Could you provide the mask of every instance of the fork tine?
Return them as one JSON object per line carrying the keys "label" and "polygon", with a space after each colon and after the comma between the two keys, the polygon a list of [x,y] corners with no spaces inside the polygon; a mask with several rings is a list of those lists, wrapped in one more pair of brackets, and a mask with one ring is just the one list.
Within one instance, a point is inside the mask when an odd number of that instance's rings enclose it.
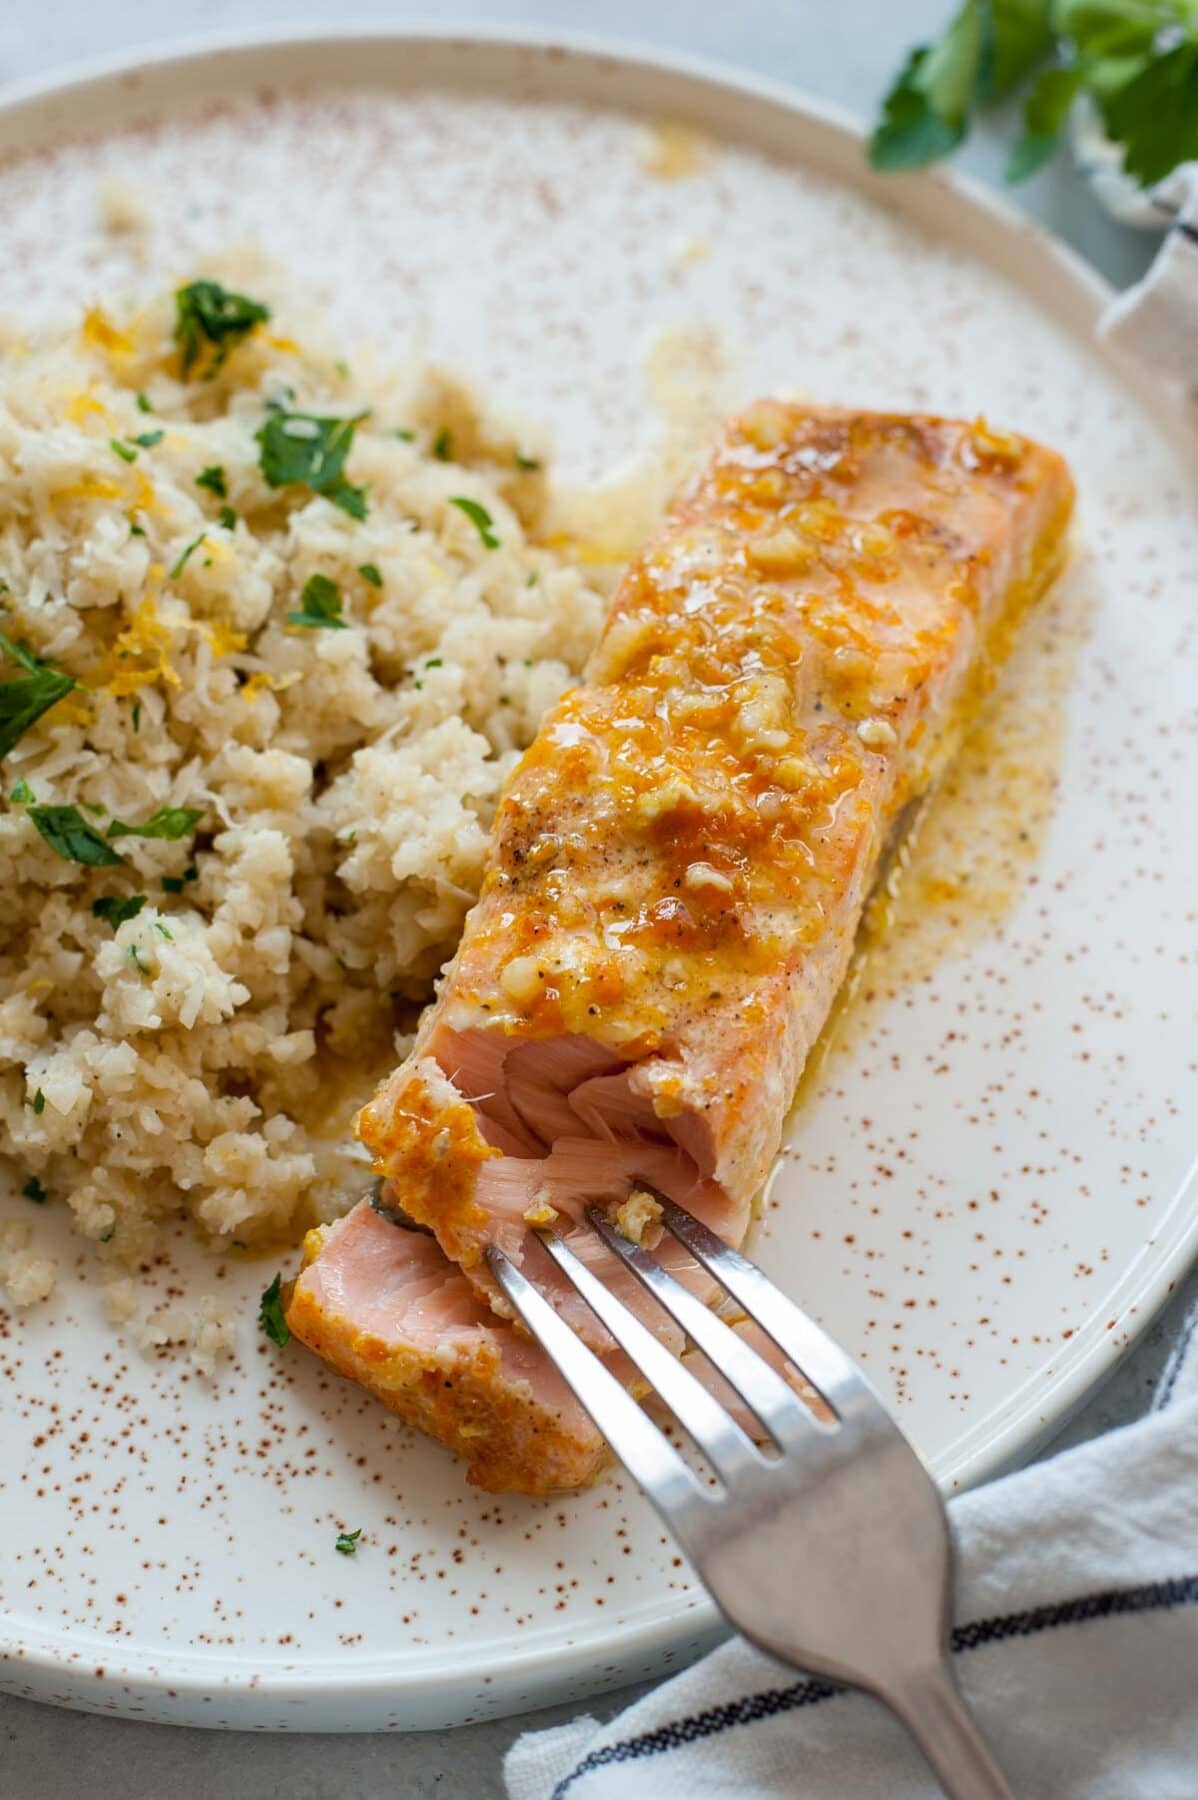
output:
{"label": "fork tine", "polygon": [[653,1333],[618,1300],[559,1237],[537,1233],[545,1249],[670,1409],[725,1482],[745,1481],[765,1466],[755,1446],[709,1391],[689,1373]]}
{"label": "fork tine", "polygon": [[798,1444],[805,1432],[823,1433],[832,1428],[803,1405],[791,1387],[721,1319],[646,1252],[621,1235],[599,1208],[587,1208],[586,1217],[606,1245],[615,1252],[679,1325],[753,1411],[781,1450]]}
{"label": "fork tine", "polygon": [[820,1393],[829,1406],[842,1418],[865,1404],[879,1405],[866,1379],[849,1356],[754,1265],[732,1249],[690,1213],[655,1191],[654,1196],[662,1207],[663,1223],[777,1344],[784,1354]]}
{"label": "fork tine", "polygon": [[534,1286],[494,1244],[486,1251],[487,1262],[499,1285],[622,1462],[681,1537],[688,1522],[708,1503],[699,1482],[648,1415]]}

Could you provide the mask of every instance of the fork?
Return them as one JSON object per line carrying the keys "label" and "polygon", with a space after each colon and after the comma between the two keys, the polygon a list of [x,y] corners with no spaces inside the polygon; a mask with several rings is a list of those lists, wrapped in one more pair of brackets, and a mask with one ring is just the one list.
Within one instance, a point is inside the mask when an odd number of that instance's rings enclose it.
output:
{"label": "fork", "polygon": [[517,1312],[667,1524],[728,1621],[759,1648],[782,1663],[867,1691],[888,1707],[913,1735],[946,1793],[956,1800],[1011,1800],[1011,1792],[986,1747],[955,1684],[948,1644],[953,1578],[952,1542],[945,1507],[931,1477],[854,1362],[755,1266],[668,1198],[638,1181],[661,1207],[661,1223],[767,1335],[824,1400],[828,1417],[817,1416],[773,1368],[643,1248],[624,1237],[595,1206],[585,1210],[590,1226],[709,1360],[759,1421],[773,1454],[767,1454],[716,1399],[557,1236],[537,1232],[546,1251],[671,1411],[713,1469],[717,1483],[700,1480],[638,1403],[513,1262],[494,1245],[486,1252],[491,1271]]}

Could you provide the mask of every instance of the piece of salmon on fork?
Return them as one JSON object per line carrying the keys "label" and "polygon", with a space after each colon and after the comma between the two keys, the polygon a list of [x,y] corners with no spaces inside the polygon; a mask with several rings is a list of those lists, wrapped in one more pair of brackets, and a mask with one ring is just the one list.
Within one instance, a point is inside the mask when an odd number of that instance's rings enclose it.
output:
{"label": "piece of salmon on fork", "polygon": [[[1057,573],[1074,492],[1065,463],[1049,450],[981,424],[761,402],[730,421],[709,464],[677,501],[659,538],[629,567],[583,681],[555,706],[508,782],[498,810],[483,892],[411,1055],[360,1114],[359,1133],[416,1231],[395,1238],[426,1265],[433,1245],[469,1279],[491,1333],[513,1332],[483,1253],[493,1243],[530,1275],[592,1347],[611,1350],[610,1338],[544,1252],[536,1231],[551,1227],[662,1336],[674,1329],[582,1218],[586,1205],[605,1207],[627,1235],[656,1240],[657,1193],[677,1202],[735,1245],[773,1160],[802,1067],[846,971],[863,904],[901,810],[936,779],[991,679],[1020,615]],[[368,1255],[349,1256],[359,1213],[313,1239],[289,1314],[292,1329],[333,1361],[368,1312],[380,1328]],[[528,1465],[475,1448],[473,1474],[485,1483],[542,1491],[552,1480],[531,1439]],[[434,1417],[409,1393],[351,1368],[393,1406],[457,1447],[449,1398]],[[706,1299],[711,1279],[667,1236],[659,1254],[673,1273]],[[411,1321],[400,1283],[385,1322],[397,1354],[410,1337]],[[540,1372],[526,1379],[528,1407],[539,1406]],[[322,1297],[337,1291],[336,1327]]]}

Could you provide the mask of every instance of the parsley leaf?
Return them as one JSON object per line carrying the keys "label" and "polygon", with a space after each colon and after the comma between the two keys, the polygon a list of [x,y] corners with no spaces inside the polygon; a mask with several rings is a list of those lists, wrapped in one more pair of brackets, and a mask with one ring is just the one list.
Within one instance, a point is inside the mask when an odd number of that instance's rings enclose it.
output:
{"label": "parsley leaf", "polygon": [[31,1109],[36,1116],[40,1116],[44,1112],[45,1104],[45,1098],[44,1093],[39,1087],[35,1093],[34,1098],[31,1104]]}
{"label": "parsley leaf", "polygon": [[141,433],[132,440],[135,444],[143,448],[152,448],[162,441],[166,433],[161,428]]}
{"label": "parsley leaf", "polygon": [[27,804],[35,801],[36,797],[34,792],[23,777],[17,779],[10,796],[11,802],[15,804]]}
{"label": "parsley leaf", "polygon": [[529,457],[517,451],[514,458],[516,467],[523,471],[539,471],[543,465],[540,459]]}
{"label": "parsley leaf", "polygon": [[204,468],[195,479],[195,485],[212,493],[218,498],[223,500],[227,498],[227,484],[224,470],[221,465],[211,465]]}
{"label": "parsley leaf", "polygon": [[500,540],[493,530],[493,520],[487,509],[477,502],[465,496],[449,496],[450,503],[458,508],[475,525],[484,546],[489,549],[500,547]]}
{"label": "parsley leaf", "polygon": [[225,505],[220,508],[218,515],[218,522],[222,528],[233,531],[237,522],[237,515],[232,507]]}
{"label": "parsley leaf", "polygon": [[0,762],[40,718],[79,685],[73,675],[66,675],[50,662],[44,662],[22,644],[16,644],[0,631],[0,650],[25,669],[25,674],[0,684]]}
{"label": "parsley leaf", "polygon": [[1023,110],[1023,128],[1008,161],[1007,180],[1023,180],[1056,151],[1075,98],[1087,94],[1100,111],[1108,137],[1123,150],[1123,169],[1134,180],[1149,186],[1198,154],[1198,11],[1193,0],[963,0],[940,39],[913,50],[887,94],[870,145],[871,162],[882,170],[918,166],[948,154],[964,138],[974,106],[1000,100],[1033,77]]}
{"label": "parsley leaf", "polygon": [[969,110],[980,79],[985,38],[984,0],[967,0],[938,42],[914,49],[883,102],[883,115],[870,141],[869,154],[874,167],[889,170],[915,167],[945,156],[961,142],[965,134]]}
{"label": "parsley leaf", "polygon": [[141,824],[131,824],[115,818],[108,826],[106,835],[109,839],[127,836],[176,841],[192,834],[204,814],[203,810],[181,807],[161,807]]}
{"label": "parsley leaf", "polygon": [[152,414],[155,410],[147,396],[144,392],[138,392],[136,396],[136,403],[138,410],[145,414]]}
{"label": "parsley leaf", "polygon": [[259,1309],[259,1325],[272,1342],[282,1348],[290,1339],[291,1333],[285,1317],[281,1297],[281,1275],[277,1274],[261,1295]]}
{"label": "parsley leaf", "polygon": [[1049,67],[1040,73],[1030,91],[1024,106],[1022,131],[1011,152],[1006,171],[1007,180],[1014,183],[1024,180],[1050,159],[1056,150],[1071,107],[1084,79],[1084,71],[1080,65]]}
{"label": "parsley leaf", "polygon": [[137,456],[137,450],[133,446],[123,443],[114,437],[109,440],[111,449],[121,458],[128,463],[135,461]]}
{"label": "parsley leaf", "polygon": [[432,448],[434,457],[440,461],[452,461],[452,434],[447,428],[443,428],[438,434],[434,441]]}
{"label": "parsley leaf", "polygon": [[124,898],[108,896],[93,901],[91,909],[93,916],[104,919],[109,923],[114,931],[122,924],[128,920],[136,917],[147,903],[147,895],[139,894]]}
{"label": "parsley leaf", "polygon": [[260,447],[260,468],[264,479],[272,487],[303,483],[357,519],[366,518],[366,490],[349,482],[343,470],[352,445],[357,418],[344,419],[278,411],[271,414],[255,435]]}
{"label": "parsley leaf", "polygon": [[1146,187],[1164,178],[1176,166],[1198,156],[1198,17],[1194,20],[1194,36],[1159,55],[1102,101],[1102,112],[1109,136],[1123,144],[1125,172]]}
{"label": "parsley leaf", "polygon": [[21,1189],[22,1195],[34,1203],[40,1205],[44,1203],[47,1197],[47,1191],[36,1176],[31,1176]]}
{"label": "parsley leaf", "polygon": [[75,805],[30,805],[28,815],[49,847],[64,860],[96,867],[122,864],[123,860],[91,825],[87,823]]}
{"label": "parsley leaf", "polygon": [[306,582],[301,594],[301,610],[286,613],[288,624],[309,629],[346,629],[348,623],[342,616],[342,599],[337,584],[323,574],[315,573]]}
{"label": "parsley leaf", "polygon": [[216,281],[200,279],[176,290],[176,317],[175,340],[179,347],[182,373],[186,378],[201,355],[202,340],[216,352],[208,376],[214,375],[234,348],[245,339],[257,324],[266,322],[271,316],[266,306],[243,295],[227,290]]}
{"label": "parsley leaf", "polygon": [[187,544],[169,571],[169,579],[177,579],[183,571],[188,561],[194,552],[204,540],[205,533],[201,533]]}
{"label": "parsley leaf", "polygon": [[383,579],[377,566],[372,563],[364,563],[358,567],[358,573],[371,585],[377,588],[381,588],[383,584]]}
{"label": "parsley leaf", "polygon": [[1051,5],[1044,0],[990,0],[988,24],[981,73],[982,98],[997,101],[1015,90],[1052,49]]}
{"label": "parsley leaf", "polygon": [[358,1528],[352,1532],[341,1532],[336,1539],[335,1548],[338,1553],[349,1556],[356,1553],[363,1528]]}

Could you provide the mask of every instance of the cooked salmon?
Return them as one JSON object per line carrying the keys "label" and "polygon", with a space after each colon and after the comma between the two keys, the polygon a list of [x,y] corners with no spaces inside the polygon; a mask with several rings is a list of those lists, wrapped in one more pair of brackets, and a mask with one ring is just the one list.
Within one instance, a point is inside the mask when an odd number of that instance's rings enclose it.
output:
{"label": "cooked salmon", "polygon": [[304,1247],[308,1265],[293,1294],[288,1313],[291,1330],[342,1373],[364,1384],[404,1417],[451,1447],[468,1462],[471,1479],[489,1490],[555,1491],[589,1483],[604,1460],[603,1441],[543,1351],[483,1305],[470,1281],[446,1259],[431,1236],[389,1223],[363,1200],[342,1221],[311,1231]]}
{"label": "cooked salmon", "polygon": [[[1000,660],[1018,615],[1050,584],[1059,564],[1074,491],[1065,463],[1049,450],[981,424],[761,402],[730,422],[710,463],[676,502],[664,531],[626,573],[583,682],[558,702],[509,780],[498,808],[483,891],[411,1055],[360,1114],[358,1131],[410,1220],[437,1241],[373,1224],[337,1227],[314,1247],[288,1314],[293,1332],[459,1450],[462,1418],[475,1430],[481,1367],[496,1356],[497,1422],[513,1417],[512,1344],[527,1352],[483,1258],[492,1243],[525,1268],[591,1345],[610,1353],[608,1335],[555,1270],[536,1233],[558,1231],[655,1328],[669,1335],[657,1308],[581,1219],[584,1206],[601,1204],[633,1235],[655,1235],[653,1190],[667,1194],[737,1243],[775,1155],[799,1075],[845,973],[868,888],[904,808],[936,779]],[[432,1412],[351,1351],[375,1307],[364,1229],[398,1298],[385,1315],[391,1361],[440,1354],[425,1336],[429,1312],[409,1321],[399,1263],[441,1268],[481,1347]],[[515,1456],[473,1449],[472,1478],[537,1491],[597,1466],[537,1423]],[[540,1362],[524,1396],[530,1419],[567,1418]],[[681,1280],[708,1297],[709,1279],[668,1235],[658,1253]]]}

